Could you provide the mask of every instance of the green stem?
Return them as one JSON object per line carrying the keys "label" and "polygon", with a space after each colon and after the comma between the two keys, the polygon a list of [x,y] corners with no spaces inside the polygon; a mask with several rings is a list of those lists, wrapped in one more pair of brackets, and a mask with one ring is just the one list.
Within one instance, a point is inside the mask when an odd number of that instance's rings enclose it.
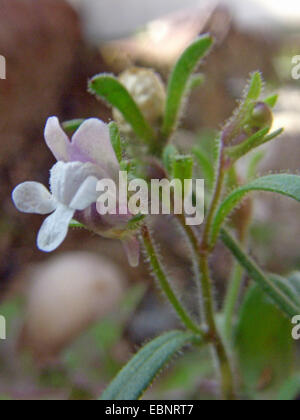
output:
{"label": "green stem", "polygon": [[206,218],[202,239],[202,244],[201,246],[203,250],[207,249],[207,250],[211,251],[210,242],[211,225],[220,200],[222,194],[225,177],[226,172],[224,168],[225,164],[223,146],[221,145],[220,153],[219,164],[214,191],[211,203]]}
{"label": "green stem", "polygon": [[235,261],[232,276],[227,293],[225,300],[224,309],[224,331],[226,339],[230,342],[232,335],[232,331],[233,319],[238,299],[242,281],[244,269]]}
{"label": "green stem", "polygon": [[[237,305],[238,300],[242,282],[244,270],[242,266],[235,260],[234,260],[232,273],[224,303],[224,333],[227,340],[230,344],[232,337],[233,326],[234,320],[234,316]],[[248,237],[248,233],[250,221],[250,216],[243,219],[243,225],[239,227],[239,232],[238,234],[240,242],[242,246],[246,246]]]}
{"label": "green stem", "polygon": [[206,316],[206,320],[208,324],[214,349],[217,357],[220,371],[222,393],[225,400],[236,400],[234,389],[234,381],[228,356],[225,347],[217,329],[214,316],[213,299],[211,289],[211,282],[208,262],[208,258],[204,255],[200,255],[199,264],[202,274],[202,287]]}
{"label": "green stem", "polygon": [[225,400],[235,400],[234,387],[234,382],[230,364],[225,348],[216,326],[214,314],[214,307],[211,280],[209,270],[207,253],[203,253],[200,243],[193,229],[189,226],[185,224],[185,219],[183,215],[177,215],[177,219],[184,231],[191,245],[195,259],[197,263],[199,274],[198,281],[200,282],[203,300],[203,310],[208,330],[208,337],[212,344],[216,354],[218,362],[222,385],[222,393]]}
{"label": "green stem", "polygon": [[299,310],[298,306],[291,301],[288,296],[285,295],[264,273],[257,265],[254,260],[245,253],[240,245],[225,228],[221,228],[221,238],[226,247],[230,250],[241,266],[246,270],[248,274],[252,279],[258,283],[265,292],[281,310],[285,313],[291,318],[295,315],[299,314]]}
{"label": "green stem", "polygon": [[146,225],[144,225],[141,230],[141,234],[144,247],[151,266],[154,274],[156,277],[161,287],[169,301],[172,305],[180,319],[187,328],[197,334],[203,336],[204,334],[203,332],[190,317],[175,294],[172,288],[159,258],[156,251],[155,246],[150,233]]}

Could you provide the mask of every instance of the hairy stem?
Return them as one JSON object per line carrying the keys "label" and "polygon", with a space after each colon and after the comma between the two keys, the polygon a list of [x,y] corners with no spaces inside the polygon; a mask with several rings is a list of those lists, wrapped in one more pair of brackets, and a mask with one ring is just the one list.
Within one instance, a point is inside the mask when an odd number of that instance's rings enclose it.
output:
{"label": "hairy stem", "polygon": [[212,291],[212,287],[208,263],[208,255],[202,251],[200,243],[193,229],[185,224],[185,219],[183,215],[177,215],[177,219],[184,231],[190,243],[193,250],[195,260],[196,260],[199,272],[199,276],[198,280],[201,286],[203,301],[203,311],[208,330],[208,336],[217,357],[219,370],[221,378],[221,386],[224,399],[229,400],[235,400],[234,386],[234,382],[229,359],[227,355],[226,350],[218,331],[216,325],[214,313],[214,307]]}
{"label": "hairy stem", "polygon": [[[238,300],[242,282],[244,270],[242,266],[235,260],[234,263],[231,277],[225,299],[224,304],[224,333],[227,340],[231,343],[232,336],[234,317],[235,312]],[[239,239],[242,246],[246,246],[247,242],[248,234],[248,229],[250,220],[250,216],[245,219],[242,225],[239,230]]]}
{"label": "hairy stem", "polygon": [[232,337],[232,333],[233,321],[235,311],[238,299],[242,281],[243,277],[243,273],[244,271],[240,264],[235,261],[234,265],[231,279],[226,296],[224,306],[224,332],[226,339],[230,342]]}
{"label": "hairy stem", "polygon": [[143,225],[141,231],[141,235],[143,243],[149,262],[154,274],[158,281],[163,291],[176,312],[179,317],[185,326],[190,330],[199,335],[204,335],[203,331],[199,328],[186,311],[177,297],[172,288],[167,275],[158,256],[156,251],[155,246],[150,233],[146,225]]}
{"label": "hairy stem", "polygon": [[203,233],[201,246],[203,250],[207,250],[211,251],[210,240],[211,227],[216,210],[220,201],[223,189],[224,181],[226,172],[224,166],[225,166],[225,162],[223,150],[223,146],[221,144],[219,163],[213,195],[209,210],[206,216],[206,220]]}

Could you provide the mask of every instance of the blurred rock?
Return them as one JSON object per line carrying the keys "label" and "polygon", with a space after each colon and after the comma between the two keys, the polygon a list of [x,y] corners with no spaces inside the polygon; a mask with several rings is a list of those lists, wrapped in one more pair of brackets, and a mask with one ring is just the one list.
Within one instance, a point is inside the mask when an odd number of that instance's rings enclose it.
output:
{"label": "blurred rock", "polygon": [[124,278],[118,269],[108,260],[93,254],[81,252],[74,252],[51,258],[49,262],[38,265],[32,270],[30,284],[27,292],[25,318],[20,338],[20,348],[29,350],[34,357],[36,362],[44,364],[56,359],[64,348],[69,345],[90,325],[115,309],[122,296],[124,288]]}

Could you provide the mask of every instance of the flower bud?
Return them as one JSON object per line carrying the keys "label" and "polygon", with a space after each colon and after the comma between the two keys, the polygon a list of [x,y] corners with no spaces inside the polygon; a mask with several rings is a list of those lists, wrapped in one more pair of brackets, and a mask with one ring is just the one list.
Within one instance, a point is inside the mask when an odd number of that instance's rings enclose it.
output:
{"label": "flower bud", "polygon": [[258,102],[254,107],[254,108],[251,115],[251,125],[256,128],[262,128],[267,126],[271,126],[273,121],[273,116],[272,112],[270,108],[266,103],[262,102]]}
{"label": "flower bud", "polygon": [[[120,74],[119,80],[127,89],[137,104],[146,120],[148,121],[151,126],[157,126],[162,118],[164,112],[166,97],[166,92],[165,87],[161,78],[157,73],[150,69],[135,67],[133,67]],[[113,118],[119,125],[121,131],[128,134],[132,133],[131,127],[125,120],[122,114],[115,108],[113,110]]]}

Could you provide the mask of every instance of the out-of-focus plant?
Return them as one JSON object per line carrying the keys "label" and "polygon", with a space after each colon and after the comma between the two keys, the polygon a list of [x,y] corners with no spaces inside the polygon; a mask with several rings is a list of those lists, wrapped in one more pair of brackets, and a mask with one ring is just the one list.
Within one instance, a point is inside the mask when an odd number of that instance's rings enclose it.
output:
{"label": "out-of-focus plant", "polygon": [[[220,394],[223,399],[232,400],[245,396],[256,398],[259,390],[264,390],[270,386],[285,385],[279,395],[294,395],[289,386],[295,391],[296,384],[290,377],[294,347],[291,337],[290,318],[300,313],[300,288],[297,276],[283,278],[263,271],[247,252],[248,230],[251,222],[252,192],[265,191],[279,194],[300,201],[300,176],[291,174],[272,174],[255,179],[256,166],[261,157],[260,151],[250,162],[246,181],[240,178],[236,169],[236,162],[251,151],[279,136],[283,130],[271,131],[273,118],[272,108],[276,105],[277,95],[262,98],[263,81],[260,72],[252,73],[239,105],[233,115],[216,136],[210,136],[209,142],[198,142],[187,156],[181,154],[173,144],[173,139],[185,111],[188,94],[203,78],[195,72],[200,62],[208,53],[213,43],[210,35],[203,35],[194,41],[183,53],[175,65],[165,89],[160,79],[152,70],[135,68],[118,77],[108,74],[99,74],[89,81],[89,91],[112,106],[117,123],[112,122],[108,127],[92,121],[75,120],[64,123],[63,127],[69,135],[76,131],[71,144],[61,129],[56,128],[51,135],[46,131],[47,143],[59,161],[52,173],[52,196],[38,184],[24,184],[14,192],[14,200],[19,210],[46,214],[55,209],[54,223],[46,227],[46,236],[39,240],[45,250],[53,249],[64,239],[67,230],[65,222],[75,217],[70,226],[80,226],[109,237],[118,237],[125,243],[133,265],[137,264],[138,249],[136,243],[138,236],[154,276],[182,323],[182,330],[169,331],[145,345],[118,374],[100,397],[108,400],[139,399],[164,367],[178,351],[187,346],[201,347],[210,346],[213,350]],[[119,214],[115,219],[99,219],[94,210],[94,181],[106,175],[113,178],[115,169],[119,167],[132,177],[142,174],[148,182],[155,177],[166,177],[170,180],[192,178],[195,164],[201,169],[206,182],[205,219],[202,228],[186,225],[185,215],[173,214],[190,246],[190,255],[194,268],[194,277],[202,295],[199,305],[200,322],[192,316],[191,310],[183,304],[174,287],[174,283],[163,262],[145,216],[132,216],[129,211],[123,219]],[[235,260],[223,306],[218,314],[214,298],[210,261],[219,238],[231,252]],[[244,293],[240,306],[241,285],[244,273],[254,282]],[[72,195],[66,189],[67,179],[72,188]],[[59,234],[56,227],[62,224],[63,232]],[[106,143],[109,134],[112,148]],[[149,176],[149,163],[154,174]]]}

